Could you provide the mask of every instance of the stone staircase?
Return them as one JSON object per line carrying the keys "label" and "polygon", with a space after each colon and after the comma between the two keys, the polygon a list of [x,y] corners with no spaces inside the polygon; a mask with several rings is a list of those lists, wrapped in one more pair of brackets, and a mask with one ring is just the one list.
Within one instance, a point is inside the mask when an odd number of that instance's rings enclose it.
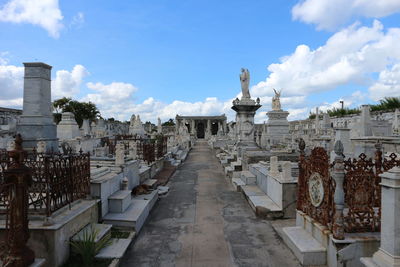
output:
{"label": "stone staircase", "polygon": [[300,211],[297,211],[296,222],[296,226],[290,227],[283,227],[281,236],[285,243],[292,251],[303,266],[322,266],[327,264],[327,250],[329,242],[329,236],[330,232],[327,227],[320,224]]}
{"label": "stone staircase", "polygon": [[131,232],[127,238],[112,238],[111,233],[112,225],[106,224],[100,224],[94,223],[92,224],[88,224],[75,235],[71,239],[71,241],[76,242],[84,242],[88,234],[94,233],[93,231],[97,232],[94,242],[97,244],[110,240],[110,244],[106,247],[100,250],[98,254],[95,257],[99,259],[121,259],[124,255],[129,246],[132,241],[135,234],[134,232]]}
{"label": "stone staircase", "polygon": [[158,190],[155,190],[148,194],[131,197],[130,190],[128,195],[125,191],[128,190],[120,190],[113,194],[109,199],[109,205],[111,209],[108,214],[103,217],[103,222],[107,224],[111,224],[115,227],[120,228],[124,228],[132,230],[139,232],[144,224],[146,219],[156,202],[158,198]]}

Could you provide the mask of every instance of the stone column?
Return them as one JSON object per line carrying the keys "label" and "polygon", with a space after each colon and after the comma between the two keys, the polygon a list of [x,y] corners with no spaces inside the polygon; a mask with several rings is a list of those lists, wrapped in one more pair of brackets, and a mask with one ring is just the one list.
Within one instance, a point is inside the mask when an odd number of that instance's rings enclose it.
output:
{"label": "stone column", "polygon": [[227,132],[227,126],[226,119],[224,119],[222,123],[223,131],[225,135]]}
{"label": "stone column", "polygon": [[381,244],[379,250],[374,254],[372,258],[361,258],[361,261],[367,266],[374,266],[389,267],[400,266],[400,167],[395,167],[390,170],[380,175],[382,179],[381,182],[382,209],[381,220]]}
{"label": "stone column", "polygon": [[368,105],[362,105],[361,108],[361,113],[360,122],[359,126],[360,136],[371,136],[372,134],[371,123],[370,106]]}
{"label": "stone column", "polygon": [[269,172],[271,176],[275,177],[278,176],[279,172],[278,165],[278,157],[276,156],[271,156],[270,159],[270,172]]}
{"label": "stone column", "polygon": [[116,146],[115,161],[115,165],[123,165],[125,162],[124,158],[125,154],[125,148],[123,143],[118,143]]}
{"label": "stone column", "polygon": [[193,134],[193,136],[196,132],[195,131],[195,120],[193,120],[195,119],[191,120],[191,134]]}
{"label": "stone column", "polygon": [[23,146],[26,148],[32,148],[36,147],[37,140],[40,139],[47,143],[47,149],[58,151],[58,142],[55,123],[53,121],[51,98],[51,71],[52,67],[43,63],[36,62],[32,63],[24,63],[25,68],[24,79],[23,109],[23,113],[17,126],[17,132],[20,133],[24,141]]}
{"label": "stone column", "polygon": [[335,211],[333,222],[333,236],[335,239],[344,240],[343,212],[344,204],[344,197],[343,182],[345,174],[344,169],[343,145],[339,139],[335,144],[334,151],[336,155],[334,161],[334,165],[332,175],[333,179],[335,180],[336,186],[334,195]]}

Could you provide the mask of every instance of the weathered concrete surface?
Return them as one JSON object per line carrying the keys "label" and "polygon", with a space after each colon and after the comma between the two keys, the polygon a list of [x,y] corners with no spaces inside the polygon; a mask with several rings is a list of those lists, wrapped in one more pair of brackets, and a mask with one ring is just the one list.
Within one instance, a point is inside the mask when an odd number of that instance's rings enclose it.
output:
{"label": "weathered concrete surface", "polygon": [[294,256],[277,235],[272,228],[270,222],[256,218],[248,204],[240,192],[236,192],[224,177],[222,169],[212,152],[205,143],[197,142],[186,161],[175,173],[170,182],[170,191],[167,196],[159,200],[152,212],[146,224],[137,238],[131,246],[122,261],[120,266],[247,266],[299,266]]}

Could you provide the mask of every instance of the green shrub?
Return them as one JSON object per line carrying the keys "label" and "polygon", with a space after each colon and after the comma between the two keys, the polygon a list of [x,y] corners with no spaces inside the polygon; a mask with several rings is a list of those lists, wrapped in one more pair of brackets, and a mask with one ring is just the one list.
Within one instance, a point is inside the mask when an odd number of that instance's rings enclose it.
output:
{"label": "green shrub", "polygon": [[87,267],[95,266],[94,265],[95,256],[99,253],[100,250],[110,245],[112,241],[109,239],[101,239],[97,244],[95,241],[98,235],[99,231],[93,227],[90,227],[91,230],[87,230],[83,232],[82,240],[78,241],[71,241],[70,243],[72,248],[72,252],[80,256],[82,261],[82,266]]}

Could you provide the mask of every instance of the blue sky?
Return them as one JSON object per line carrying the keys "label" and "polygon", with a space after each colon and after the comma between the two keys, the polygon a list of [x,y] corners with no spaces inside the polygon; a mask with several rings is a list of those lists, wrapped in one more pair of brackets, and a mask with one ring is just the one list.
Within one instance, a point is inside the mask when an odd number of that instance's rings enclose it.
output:
{"label": "blue sky", "polygon": [[273,87],[283,89],[283,107],[291,112],[290,119],[305,118],[311,109],[319,106],[323,109],[335,107],[342,98],[349,106],[356,106],[362,103],[372,103],[386,96],[400,95],[400,55],[392,50],[400,39],[400,33],[396,30],[400,22],[400,0],[383,0],[376,6],[368,0],[305,0],[235,1],[166,0],[150,1],[0,0],[0,93],[0,106],[21,107],[22,89],[22,62],[39,61],[53,65],[53,97],[69,96],[79,100],[92,101],[98,105],[104,117],[114,117],[120,119],[129,119],[132,114],[139,114],[145,120],[156,121],[157,116],[165,120],[176,115],[213,115],[225,113],[232,119],[231,102],[240,91],[239,72],[242,67],[248,68],[251,74],[252,96],[261,98],[263,107],[256,117],[257,123],[266,120],[265,111],[269,110]]}

